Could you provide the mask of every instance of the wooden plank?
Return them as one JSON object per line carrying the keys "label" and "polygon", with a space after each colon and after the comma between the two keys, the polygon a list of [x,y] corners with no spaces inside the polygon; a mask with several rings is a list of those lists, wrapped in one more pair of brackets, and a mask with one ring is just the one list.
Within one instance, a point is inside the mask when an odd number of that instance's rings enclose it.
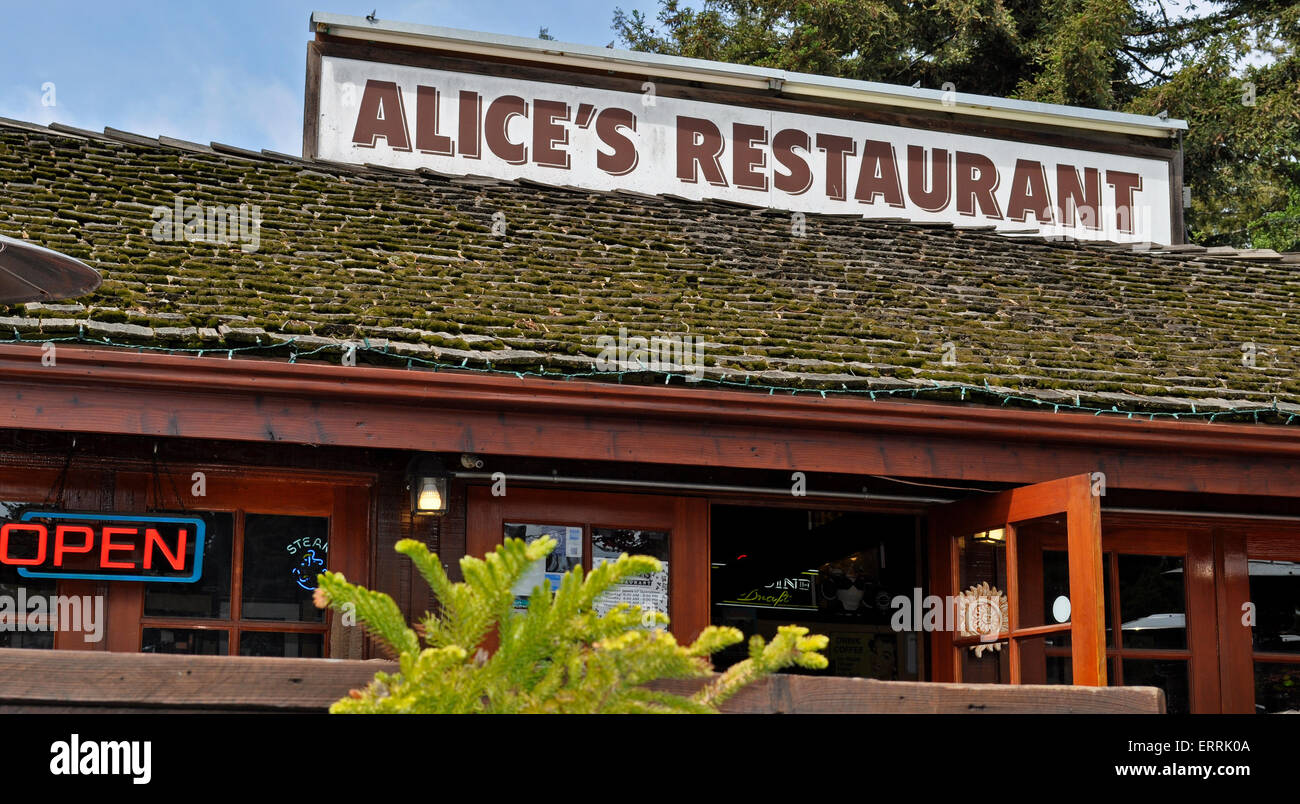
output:
{"label": "wooden plank", "polygon": [[189,358],[65,347],[57,368],[40,368],[40,347],[20,345],[0,349],[0,426],[35,429],[457,452],[700,466],[718,466],[1028,483],[1101,470],[1113,488],[1238,494],[1243,486],[1258,495],[1300,497],[1300,435],[1294,428],[1178,422],[1151,422],[974,406],[762,395],[753,393],[368,368]]}
{"label": "wooden plank", "polygon": [[710,505],[706,500],[697,498],[669,498],[676,508],[676,524],[670,539],[670,605],[671,629],[683,645],[693,642],[710,623],[712,594],[711,579]]}
{"label": "wooden plank", "polygon": [[1088,474],[1067,478],[1067,536],[1072,632],[1071,645],[1073,684],[1105,688],[1107,682],[1107,660],[1105,638],[1104,590],[1099,497],[1091,493],[1091,483]]}
{"label": "wooden plank", "polygon": [[[1047,685],[1006,685],[887,681],[869,679],[776,675],[747,688],[722,705],[724,713],[749,714],[770,713],[805,714],[1102,714],[1106,713],[1161,714],[1166,710],[1163,691],[1153,687],[1094,687]],[[698,680],[654,682],[651,687],[687,695],[704,683]]]}
{"label": "wooden plank", "polygon": [[1169,160],[1170,182],[1171,226],[1171,244],[1186,244],[1185,209],[1183,204],[1184,184],[1183,143],[1183,135],[1180,131],[1176,140],[1177,146],[1171,150],[1171,156]]}
{"label": "wooden plank", "polygon": [[[321,711],[352,689],[365,686],[377,671],[395,672],[394,662],[237,657],[190,656],[0,649],[0,711],[122,712],[129,711]],[[891,713],[1163,713],[1163,692],[1149,687],[1094,688],[1059,686],[952,684],[778,675],[746,688],[722,708],[729,713],[859,714]],[[687,695],[699,687],[703,680],[660,681],[650,686]]]}
{"label": "wooden plank", "polygon": [[[1248,559],[1265,557],[1253,553],[1249,548],[1252,534],[1237,527],[1222,526],[1213,530],[1215,591],[1216,598],[1220,692],[1219,703],[1222,714],[1255,714],[1255,690],[1252,629],[1243,624],[1245,605],[1251,600]],[[1290,560],[1300,559],[1300,542],[1292,542]]]}
{"label": "wooden plank", "polygon": [[355,688],[365,687],[379,669],[391,673],[397,669],[393,662],[222,656],[193,656],[83,651],[0,649],[0,706],[104,706],[199,709],[243,708],[288,711],[320,711]]}
{"label": "wooden plank", "polygon": [[302,158],[311,160],[316,159],[318,140],[320,87],[321,69],[321,44],[309,40],[307,53],[304,105]]}

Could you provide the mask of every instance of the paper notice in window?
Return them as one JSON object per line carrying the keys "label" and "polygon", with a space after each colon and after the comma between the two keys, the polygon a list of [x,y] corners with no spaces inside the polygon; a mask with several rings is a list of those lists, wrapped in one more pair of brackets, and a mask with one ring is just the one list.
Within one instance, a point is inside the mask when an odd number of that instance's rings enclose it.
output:
{"label": "paper notice in window", "polygon": [[[669,564],[664,560],[662,571],[628,578],[612,587],[594,603],[594,608],[598,614],[602,616],[619,603],[627,603],[632,606],[639,606],[644,610],[650,610],[668,614],[668,592]],[[593,558],[593,569],[602,564],[617,559],[597,556]]]}

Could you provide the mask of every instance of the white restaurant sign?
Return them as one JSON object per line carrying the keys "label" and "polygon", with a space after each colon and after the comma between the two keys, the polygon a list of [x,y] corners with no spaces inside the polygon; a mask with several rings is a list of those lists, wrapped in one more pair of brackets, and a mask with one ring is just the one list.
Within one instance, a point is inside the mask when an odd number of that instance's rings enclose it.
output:
{"label": "white restaurant sign", "polygon": [[857,214],[1041,232],[1084,239],[1171,242],[1169,170],[1166,161],[658,96],[650,85],[640,94],[329,57],[322,57],[316,157],[336,161],[533,181],[598,190],[618,189],[699,199],[716,198],[804,213]]}

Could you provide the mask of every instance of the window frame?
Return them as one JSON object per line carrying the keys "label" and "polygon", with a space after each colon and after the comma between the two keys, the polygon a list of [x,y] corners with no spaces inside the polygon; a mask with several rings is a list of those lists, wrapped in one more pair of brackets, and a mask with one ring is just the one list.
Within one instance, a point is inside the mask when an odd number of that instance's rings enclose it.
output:
{"label": "window frame", "polygon": [[705,499],[647,494],[578,491],[565,488],[546,489],[511,487],[508,496],[493,496],[488,485],[468,485],[465,496],[467,505],[466,554],[481,557],[501,543],[505,523],[582,526],[584,531],[584,567],[590,569],[591,556],[590,538],[592,527],[664,531],[669,534],[669,627],[680,642],[689,645],[709,623],[709,585],[708,503]]}
{"label": "window frame", "polygon": [[[161,616],[144,614],[145,583],[113,583],[108,590],[108,616],[110,623],[133,623],[128,627],[109,628],[106,642],[109,651],[141,652],[145,628],[167,628],[180,630],[223,631],[229,634],[226,656],[240,656],[240,638],[244,632],[321,633],[323,658],[335,657],[334,646],[338,624],[331,610],[320,623],[245,619],[242,615],[243,534],[246,514],[259,514],[326,517],[329,543],[327,569],[369,582],[370,498],[375,479],[371,476],[340,475],[324,473],[245,470],[224,466],[169,466],[166,471],[174,477],[186,510],[233,513],[230,617],[225,618]],[[150,472],[124,471],[116,473],[114,510],[141,512],[160,498],[164,508],[177,496],[168,477],[161,478],[161,496],[155,494],[155,478]],[[206,496],[197,498],[184,493],[191,487],[193,472],[205,473]],[[347,640],[358,648],[361,643]]]}

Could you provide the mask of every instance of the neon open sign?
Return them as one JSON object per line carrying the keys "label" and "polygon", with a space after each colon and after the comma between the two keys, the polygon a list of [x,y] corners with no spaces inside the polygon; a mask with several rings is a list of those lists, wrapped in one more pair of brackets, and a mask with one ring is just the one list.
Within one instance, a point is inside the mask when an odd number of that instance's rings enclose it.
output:
{"label": "neon open sign", "polygon": [[124,515],[67,512],[30,509],[9,520],[0,520],[0,564],[14,566],[21,577],[191,583],[201,577],[206,526],[202,517],[182,515]]}

